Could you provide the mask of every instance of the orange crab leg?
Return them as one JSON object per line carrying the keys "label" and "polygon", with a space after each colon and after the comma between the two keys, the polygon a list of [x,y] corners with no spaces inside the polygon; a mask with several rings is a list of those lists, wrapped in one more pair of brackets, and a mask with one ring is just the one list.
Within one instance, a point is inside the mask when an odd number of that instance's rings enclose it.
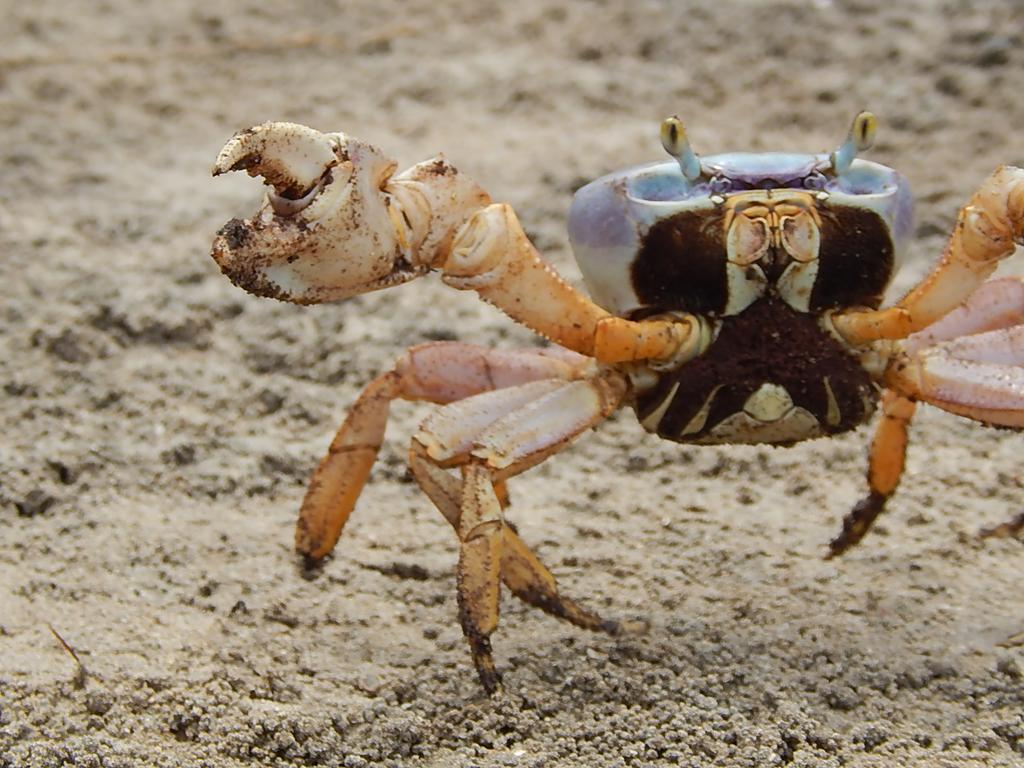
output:
{"label": "orange crab leg", "polygon": [[895,490],[904,471],[909,425],[915,410],[915,403],[891,390],[885,390],[882,395],[882,417],[878,424],[869,453],[869,464],[867,476],[869,492],[844,519],[842,531],[829,545],[828,559],[842,554],[861,540],[884,509],[885,503]]}
{"label": "orange crab leg", "polygon": [[[501,579],[511,592],[523,601],[582,628],[603,631],[613,634],[638,625],[603,619],[600,615],[581,606],[571,599],[560,594],[555,578],[521,539],[511,523],[505,522],[502,532],[501,553]],[[422,444],[413,440],[410,452],[409,464],[420,487],[434,503],[458,533],[460,526],[463,482],[461,478],[431,462],[427,457]],[[493,483],[494,492],[503,510],[508,506],[504,480]]]}
{"label": "orange crab leg", "polygon": [[[612,629],[595,614],[574,612],[572,603],[558,597],[552,576],[517,538],[508,536],[494,484],[528,469],[569,444],[574,438],[611,414],[621,403],[627,389],[625,380],[617,373],[609,372],[578,381],[537,381],[514,388],[486,393],[447,405],[427,418],[413,440],[411,463],[415,476],[456,530],[459,538],[458,593],[461,621],[482,686],[492,694],[501,682],[491,654],[490,636],[498,624],[500,583],[503,578],[519,596],[566,618],[599,628]],[[437,472],[444,467],[461,467],[461,490],[456,509],[454,486]]]}
{"label": "orange crab leg", "polygon": [[321,559],[333,549],[367,479],[383,439],[391,401],[395,399],[426,400],[437,403],[448,403],[491,390],[514,386],[539,379],[571,380],[585,375],[593,365],[590,360],[565,350],[541,350],[501,351],[455,342],[436,342],[411,348],[399,360],[393,370],[381,375],[368,384],[352,408],[313,475],[301,508],[296,530],[296,549],[311,559]]}
{"label": "orange crab leg", "polygon": [[941,259],[923,281],[893,307],[870,311],[850,311],[837,313],[833,318],[836,329],[850,343],[857,346],[877,340],[903,338],[932,324],[966,300],[993,272],[1000,261],[1014,252],[1015,245],[1024,241],[1024,170],[1010,166],[1003,166],[996,170],[981,186],[960,211],[954,232]]}
{"label": "orange crab leg", "polygon": [[295,533],[296,549],[306,557],[316,560],[323,558],[333,549],[370,473],[383,439],[391,401],[401,395],[401,377],[391,370],[370,382],[350,410],[346,419],[311,478],[300,511]]}
{"label": "orange crab leg", "polygon": [[[985,423],[1024,429],[1024,282],[1016,277],[986,282],[962,304],[936,323],[894,344],[883,379],[887,385],[906,397],[924,401],[950,412]],[[844,532],[833,544],[833,555],[848,547],[848,528],[862,526],[855,518],[862,506],[871,507],[869,495],[844,523]],[[981,532],[982,537],[1014,535],[1024,528],[1023,514],[1006,523]],[[860,515],[870,525],[869,511],[861,511]]]}
{"label": "orange crab leg", "polygon": [[441,265],[445,283],[460,289],[471,289],[515,320],[561,345],[606,363],[614,363],[650,359],[675,359],[681,363],[698,355],[710,341],[709,332],[700,319],[693,315],[681,314],[678,319],[653,319],[636,322],[613,316],[565,282],[552,267],[544,262],[525,234],[512,208],[505,204],[493,204],[477,212],[457,234],[450,253]]}
{"label": "orange crab leg", "polygon": [[495,693],[502,681],[494,663],[489,637],[498,626],[500,591],[500,572],[502,553],[503,525],[500,505],[487,475],[486,468],[476,463],[466,466],[463,475],[463,488],[460,506],[461,510],[457,532],[460,540],[460,551],[457,569],[457,591],[460,622],[482,685],[487,693]]}

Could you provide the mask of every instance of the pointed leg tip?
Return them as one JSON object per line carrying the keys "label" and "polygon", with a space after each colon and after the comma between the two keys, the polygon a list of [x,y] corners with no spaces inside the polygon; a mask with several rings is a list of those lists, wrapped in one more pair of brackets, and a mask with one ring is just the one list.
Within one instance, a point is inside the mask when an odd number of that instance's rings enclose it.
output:
{"label": "pointed leg tip", "polygon": [[840,539],[836,539],[828,543],[826,553],[821,557],[825,561],[830,561],[840,556],[847,551],[850,545],[843,543]]}
{"label": "pointed leg tip", "polygon": [[844,518],[841,532],[828,544],[828,553],[824,556],[824,560],[830,560],[843,554],[861,541],[871,528],[875,520],[882,511],[889,496],[872,488],[868,495],[857,502],[849,514]]}
{"label": "pointed leg tip", "polygon": [[632,620],[603,620],[597,629],[606,633],[614,637],[645,634],[650,630],[650,623],[645,619],[634,619]]}
{"label": "pointed leg tip", "polygon": [[322,557],[315,557],[307,553],[297,552],[297,566],[301,576],[304,580],[311,581],[317,579],[322,575],[326,558]]}
{"label": "pointed leg tip", "polygon": [[494,663],[490,641],[489,637],[482,635],[475,628],[465,629],[466,637],[469,642],[471,655],[481,686],[489,696],[495,695],[501,691],[502,678]]}
{"label": "pointed leg tip", "polygon": [[481,671],[479,673],[480,683],[486,695],[493,698],[502,695],[504,692],[501,675],[495,670]]}

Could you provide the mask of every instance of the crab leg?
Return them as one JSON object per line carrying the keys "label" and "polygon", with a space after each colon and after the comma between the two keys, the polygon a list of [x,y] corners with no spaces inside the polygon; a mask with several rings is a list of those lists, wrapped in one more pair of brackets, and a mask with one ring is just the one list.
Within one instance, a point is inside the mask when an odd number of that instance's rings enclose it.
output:
{"label": "crab leg", "polygon": [[535,251],[508,205],[492,205],[485,191],[438,156],[395,175],[396,164],[374,146],[342,133],[324,133],[292,123],[267,123],[236,134],[221,151],[214,166],[214,175],[240,169],[262,177],[270,187],[265,205],[250,220],[232,219],[222,228],[214,242],[211,255],[231,281],[252,293],[303,304],[331,301],[399,284],[440,268],[450,286],[474,290],[511,317],[565,347],[609,363],[651,359],[681,363],[697,355],[711,340],[706,322],[692,315],[635,322],[613,316],[567,284]]}
{"label": "crab leg", "polygon": [[1024,421],[1024,324],[959,338],[955,338],[910,354],[898,349],[884,376],[885,383],[906,396],[925,401],[950,412],[993,425],[1022,428]]}
{"label": "crab leg", "polygon": [[961,305],[930,326],[894,344],[890,361],[883,377],[887,384],[908,397],[923,400],[946,410],[981,421],[1006,426],[1024,426],[1024,295],[1024,282],[1015,277],[986,282]]}
{"label": "crab leg", "polygon": [[954,232],[941,259],[922,282],[894,306],[882,310],[841,312],[832,317],[836,329],[851,345],[862,345],[874,340],[903,338],[930,325],[965,301],[992,273],[1000,261],[1014,252],[1015,245],[1024,242],[1024,170],[1010,166],[1003,166],[996,170],[979,188],[960,212]]}
{"label": "crab leg", "polygon": [[[481,683],[489,693],[496,691],[501,679],[494,665],[489,638],[498,624],[500,581],[503,577],[515,592],[541,591],[533,602],[541,605],[547,596],[558,595],[553,579],[524,545],[520,548],[518,538],[508,538],[495,484],[528,469],[569,444],[572,439],[610,415],[620,404],[626,392],[626,383],[619,374],[609,373],[578,381],[539,381],[502,391],[484,394],[448,405],[429,416],[415,436],[412,449],[414,472],[456,530],[460,541],[458,591],[460,618]],[[462,477],[458,508],[454,510],[454,486],[423,466],[428,462],[438,468],[461,467]],[[580,615],[580,619],[601,629],[602,620],[596,616]],[[561,606],[568,614],[574,604],[560,600]],[[506,557],[506,541],[511,545]]]}
{"label": "crab leg", "polygon": [[[965,308],[975,301],[973,297],[966,305],[945,318],[931,338],[949,338],[932,346],[920,347],[928,338],[931,329],[896,344],[896,352],[884,375],[885,383],[907,396],[927,402],[947,411],[988,424],[1024,429],[1024,324],[1003,327],[1004,323],[1019,321],[1023,318],[995,305],[984,311],[972,313]],[[981,538],[1016,535],[1024,529],[1024,512],[1008,522],[980,532]],[[957,338],[957,331],[992,326],[996,329]],[[993,281],[1004,284],[1007,288],[1012,281]]]}
{"label": "crab leg", "polygon": [[915,403],[891,390],[885,390],[882,395],[882,416],[876,429],[869,453],[869,465],[867,475],[869,492],[844,519],[841,533],[830,542],[827,560],[840,555],[860,541],[883,510],[886,502],[895,490],[904,470],[909,424],[915,410]]}
{"label": "crab leg", "polygon": [[905,353],[911,355],[942,342],[1024,323],[1024,279],[1017,277],[1008,277],[984,282],[965,302],[931,325],[907,337],[898,347]]}
{"label": "crab leg", "polygon": [[[582,628],[615,634],[628,626],[616,621],[606,620],[559,593],[555,578],[521,539],[511,523],[506,522],[502,531],[501,576],[503,582],[518,598],[555,616]],[[431,462],[423,445],[415,440],[411,443],[409,463],[416,481],[458,533],[460,529],[463,479]],[[504,493],[505,481],[499,481],[492,484],[502,509],[509,505]]]}
{"label": "crab leg", "polygon": [[698,316],[682,313],[673,320],[657,319],[635,322],[614,316],[571,287],[542,259],[525,234],[512,208],[504,204],[493,204],[475,214],[456,236],[449,256],[442,266],[444,282],[456,288],[474,290],[513,319],[563,346],[607,363],[614,363],[650,359],[674,359],[681,363],[700,354],[710,341],[709,329]]}
{"label": "crab leg", "polygon": [[[845,518],[841,534],[830,543],[828,558],[838,556],[860,541],[882,510],[902,474],[909,422],[914,410],[913,399],[921,399],[949,411],[988,422],[1016,426],[1022,419],[1012,406],[1015,401],[1024,408],[1024,399],[1013,391],[1024,384],[1024,324],[1024,280],[1012,277],[985,282],[961,304],[936,322],[896,343],[884,380],[894,389],[883,392],[883,414],[871,447],[868,476],[869,492]],[[982,532],[982,536],[1011,535],[1024,526],[1024,515],[1010,522]],[[1012,407],[994,410],[987,406],[998,402]]]}
{"label": "crab leg", "polygon": [[503,527],[501,507],[487,474],[486,468],[478,464],[469,464],[463,472],[463,491],[460,504],[461,510],[457,532],[460,542],[460,551],[457,569],[457,591],[460,622],[482,685],[487,693],[494,693],[502,681],[493,660],[490,638],[498,623],[500,591],[500,573]]}
{"label": "crab leg", "polygon": [[515,386],[539,379],[570,380],[584,376],[592,366],[592,362],[565,349],[501,351],[455,342],[435,342],[411,348],[397,362],[395,368],[370,382],[353,406],[311,479],[300,513],[296,530],[296,549],[313,560],[321,559],[333,549],[367,479],[383,439],[391,400],[400,399],[448,403],[492,390]]}

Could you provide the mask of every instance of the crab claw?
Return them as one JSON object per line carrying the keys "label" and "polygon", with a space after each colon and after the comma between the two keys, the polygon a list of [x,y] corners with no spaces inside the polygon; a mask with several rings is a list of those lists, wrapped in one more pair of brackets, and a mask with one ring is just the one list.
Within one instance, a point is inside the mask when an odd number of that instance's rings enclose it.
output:
{"label": "crab claw", "polygon": [[401,283],[428,272],[444,253],[456,228],[490,200],[483,191],[440,158],[420,164],[393,178],[396,164],[374,146],[339,132],[326,134],[294,123],[271,122],[237,133],[221,151],[213,168],[214,176],[237,169],[262,177],[270,187],[264,206],[250,219],[232,219],[218,232],[210,254],[233,283],[254,294],[304,304],[331,301]]}
{"label": "crab claw", "polygon": [[269,122],[236,133],[222,149],[213,167],[213,175],[217,176],[230,171],[245,170],[252,176],[261,175],[280,197],[292,199],[301,198],[316,185],[326,171],[338,163],[335,144],[329,136],[299,124],[283,122]]}

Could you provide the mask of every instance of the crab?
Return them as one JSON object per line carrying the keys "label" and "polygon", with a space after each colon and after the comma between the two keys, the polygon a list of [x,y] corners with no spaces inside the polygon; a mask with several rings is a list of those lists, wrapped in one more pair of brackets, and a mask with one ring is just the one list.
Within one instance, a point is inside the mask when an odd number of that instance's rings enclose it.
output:
{"label": "crab", "polygon": [[[570,241],[592,299],[570,285],[540,258],[513,212],[439,156],[395,175],[396,164],[374,146],[344,133],[324,133],[293,123],[269,122],[235,134],[216,159],[214,175],[241,169],[269,184],[266,202],[251,219],[231,219],[216,235],[211,254],[227,278],[250,293],[301,304],[329,302],[399,284],[438,270],[447,286],[472,291],[550,342],[549,346],[505,351],[449,340],[413,346],[362,391],[312,477],[297,521],[296,548],[314,563],[331,553],[366,481],[383,439],[391,401],[398,399],[437,403],[410,441],[409,464],[416,482],[451,525],[458,539],[457,589],[459,617],[482,687],[492,693],[501,685],[489,641],[498,624],[501,584],[527,603],[581,627],[615,634],[635,628],[633,623],[609,620],[561,593],[552,574],[505,518],[508,480],[552,456],[619,409],[630,405],[645,430],[681,444],[764,443],[781,445],[848,432],[881,411],[869,450],[866,494],[848,513],[826,556],[840,555],[863,538],[900,482],[912,416],[919,401],[991,426],[1024,427],[1024,280],[990,277],[1024,238],[1024,170],[1004,165],[986,179],[961,210],[944,253],[918,285],[889,307],[880,305],[911,232],[911,196],[905,178],[889,167],[857,157],[874,143],[877,120],[861,111],[836,151],[816,154],[758,153],[696,155],[677,116],[661,124],[661,141],[671,159],[606,175],[576,191],[568,222]],[[1020,517],[998,532],[1020,530]]]}

